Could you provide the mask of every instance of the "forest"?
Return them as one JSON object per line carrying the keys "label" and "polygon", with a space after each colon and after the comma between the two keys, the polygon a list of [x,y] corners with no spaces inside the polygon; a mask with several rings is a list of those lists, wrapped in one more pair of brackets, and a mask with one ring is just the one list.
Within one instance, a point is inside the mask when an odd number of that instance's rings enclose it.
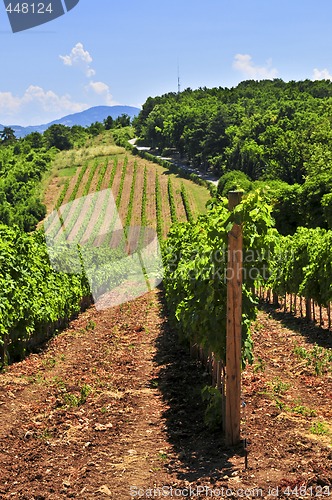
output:
{"label": "forest", "polygon": [[279,79],[258,81],[250,80],[242,82],[235,88],[202,88],[195,90],[187,89],[180,93],[169,93],[162,96],[147,99],[140,114],[134,122],[136,133],[144,144],[157,148],[164,155],[175,149],[184,160],[200,170],[212,172],[221,179],[218,194],[223,195],[236,186],[246,191],[264,186],[269,186],[267,197],[274,207],[273,215],[278,229],[282,234],[293,234],[298,226],[332,228],[332,132],[331,128],[332,104],[332,82],[327,80],[317,81],[306,80],[285,82]]}

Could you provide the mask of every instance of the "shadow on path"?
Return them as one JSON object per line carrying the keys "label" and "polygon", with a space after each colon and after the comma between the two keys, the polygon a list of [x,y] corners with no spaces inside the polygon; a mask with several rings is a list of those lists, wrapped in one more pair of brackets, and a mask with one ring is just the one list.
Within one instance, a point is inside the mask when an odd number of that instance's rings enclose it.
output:
{"label": "shadow on path", "polygon": [[[239,462],[244,466],[243,450],[241,445],[236,449],[226,449],[221,429],[212,431],[207,428],[204,423],[205,404],[202,400],[201,393],[202,388],[210,383],[209,376],[203,369],[199,362],[190,358],[188,348],[180,344],[176,333],[165,320],[164,327],[156,341],[157,353],[154,360],[159,365],[159,374],[157,380],[150,382],[158,385],[164,400],[168,407],[163,416],[166,421],[168,439],[179,459],[170,462],[167,466],[169,472],[176,472],[180,480],[198,483],[204,479],[204,485],[208,481],[212,484],[218,480],[220,486],[220,481],[225,475],[229,476],[238,468],[233,464]],[[167,319],[167,312],[163,294],[159,293],[162,308],[161,313]]]}
{"label": "shadow on path", "polygon": [[274,319],[280,322],[285,327],[299,333],[306,338],[308,342],[327,348],[332,348],[332,332],[323,328],[311,321],[309,321],[305,318],[297,317],[291,313],[282,311],[279,306],[274,305],[261,301],[259,304],[259,308],[268,314]]}

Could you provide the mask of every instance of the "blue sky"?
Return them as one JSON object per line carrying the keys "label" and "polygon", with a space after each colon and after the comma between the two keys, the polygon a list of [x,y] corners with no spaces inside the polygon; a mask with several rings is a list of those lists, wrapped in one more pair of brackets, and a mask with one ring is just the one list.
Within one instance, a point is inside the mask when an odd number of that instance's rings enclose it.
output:
{"label": "blue sky", "polygon": [[148,97],[177,90],[177,69],[179,64],[182,89],[214,86],[231,87],[246,79],[279,78],[290,80],[332,78],[332,0],[188,0],[80,0],[79,4],[64,16],[36,28],[15,34],[11,32],[4,5],[0,2],[1,71],[0,76],[0,124],[26,125],[43,123],[96,105],[117,104],[141,106]]}

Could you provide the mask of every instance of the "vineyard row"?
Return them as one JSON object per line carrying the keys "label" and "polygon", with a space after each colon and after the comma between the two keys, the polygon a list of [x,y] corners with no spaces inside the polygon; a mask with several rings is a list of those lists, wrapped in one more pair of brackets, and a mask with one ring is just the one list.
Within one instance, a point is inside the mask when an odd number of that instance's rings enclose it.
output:
{"label": "vineyard row", "polygon": [[[97,228],[104,227],[103,217],[109,217],[104,210],[112,205],[105,200],[101,210],[98,204],[99,214],[90,208],[85,208],[90,204],[77,196],[81,192],[83,197],[91,193],[91,187],[95,186],[93,193],[98,193],[103,186],[113,190],[115,198],[115,205],[121,213],[121,218],[125,227],[129,226],[135,210],[134,200],[142,196],[141,215],[141,223],[143,227],[152,224],[156,228],[159,238],[163,238],[167,234],[170,224],[179,220],[177,208],[181,206],[187,220],[193,221],[193,215],[191,205],[184,184],[181,182],[181,187],[177,194],[173,194],[175,190],[170,176],[167,181],[168,199],[163,199],[161,187],[161,181],[165,182],[157,171],[155,175],[155,187],[154,200],[147,196],[148,169],[139,167],[136,160],[133,165],[129,165],[127,155],[121,165],[117,156],[114,160],[110,175],[109,171],[110,162],[108,158],[101,167],[97,158],[90,167],[88,162],[84,163],[75,182],[67,179],[56,203],[57,211],[67,198],[67,202],[74,202],[66,206],[61,212],[61,222],[66,228],[67,239],[79,241],[78,235],[84,236],[83,227],[88,226],[89,218],[96,221],[93,233],[98,234]],[[125,207],[121,207],[124,188],[127,174],[132,176],[132,182],[130,188],[130,194],[128,203]],[[147,207],[155,203],[156,220],[149,221],[147,215]],[[138,177],[143,175],[143,193],[137,192]],[[163,204],[169,207],[170,218],[164,218],[163,213]],[[116,216],[113,208],[112,221],[108,226],[110,232],[114,228]],[[114,187],[116,177],[119,181]],[[80,224],[80,231],[76,226]],[[90,235],[89,242],[93,241]],[[106,183],[106,179],[109,175],[109,179]]]}

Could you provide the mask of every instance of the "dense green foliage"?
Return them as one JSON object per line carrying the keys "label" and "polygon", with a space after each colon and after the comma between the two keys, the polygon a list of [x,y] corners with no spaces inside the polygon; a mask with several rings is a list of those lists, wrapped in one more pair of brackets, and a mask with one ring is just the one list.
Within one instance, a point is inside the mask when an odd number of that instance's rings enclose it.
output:
{"label": "dense green foliage", "polygon": [[218,195],[222,197],[227,197],[229,191],[240,190],[245,192],[249,192],[252,188],[252,183],[248,176],[242,171],[235,170],[227,173],[222,176],[219,181],[217,191]]}
{"label": "dense green foliage", "polygon": [[[54,271],[50,265],[44,237],[41,232],[34,232],[29,235],[18,230],[0,224],[0,346],[6,344],[9,354],[14,357],[22,354],[32,333],[43,332],[44,337],[50,326],[62,319],[68,320],[73,314],[79,310],[82,297],[89,294],[89,288],[83,275],[71,275]],[[2,364],[5,359],[0,359]]]}
{"label": "dense green foliage", "polygon": [[196,165],[204,167],[212,167],[220,174],[230,170],[242,170],[253,179],[258,179],[263,175],[284,180],[289,183],[302,182],[304,175],[317,166],[317,157],[321,158],[328,154],[332,139],[331,130],[332,87],[331,81],[309,81],[284,83],[281,79],[258,81],[251,80],[240,83],[236,88],[188,89],[179,94],[171,93],[147,100],[139,116],[134,122],[138,134],[145,140],[160,148],[175,147]]}
{"label": "dense green foliage", "polygon": [[1,145],[9,144],[10,143],[15,141],[16,139],[14,131],[11,127],[4,127],[2,131],[0,133],[0,137]]}
{"label": "dense green foliage", "polygon": [[265,283],[266,286],[274,290],[280,296],[292,293],[309,299],[313,299],[318,305],[327,306],[332,300],[332,264],[331,260],[332,248],[332,231],[327,231],[320,228],[313,229],[299,228],[293,236],[280,236],[276,239],[276,243],[274,251],[270,256],[269,263],[269,276]]}
{"label": "dense green foliage", "polygon": [[25,231],[30,231],[34,229],[39,221],[45,217],[45,208],[42,204],[39,197],[39,188],[40,182],[44,174],[49,168],[51,160],[54,156],[54,150],[47,151],[43,148],[37,149],[32,149],[28,138],[27,140],[8,144],[0,147],[0,223],[11,225],[15,224]]}
{"label": "dense green foliage", "polygon": [[75,126],[70,128],[63,125],[52,125],[42,134],[34,132],[21,139],[16,139],[15,135],[11,133],[9,128],[5,127],[1,135],[2,139],[0,149],[0,223],[11,226],[15,225],[25,232],[33,231],[46,214],[46,210],[40,199],[41,194],[40,185],[41,181],[50,169],[52,161],[58,150],[70,149],[75,145],[80,145],[90,137],[88,131],[82,127]]}
{"label": "dense green foliage", "polygon": [[164,258],[164,284],[169,310],[176,319],[183,336],[193,343],[197,343],[210,349],[221,359],[225,359],[226,328],[227,270],[228,255],[227,246],[227,236],[234,222],[243,224],[244,244],[243,321],[242,320],[243,360],[251,360],[251,342],[249,326],[256,314],[255,301],[252,291],[253,286],[256,281],[264,278],[264,270],[267,265],[266,258],[273,247],[276,232],[272,227],[273,222],[270,213],[270,209],[258,191],[249,195],[230,213],[225,204],[213,207],[206,215],[200,216],[196,222],[180,223],[173,225],[163,250]]}
{"label": "dense green foliage", "polygon": [[127,149],[130,149],[130,145],[128,142],[129,140],[134,138],[134,130],[130,127],[125,127],[123,128],[118,128],[112,131],[112,133],[115,143],[119,146],[123,147]]}
{"label": "dense green foliage", "polygon": [[44,139],[48,148],[54,147],[60,150],[67,150],[73,148],[73,143],[71,137],[71,129],[65,125],[59,124],[54,124],[49,127],[44,133]]}
{"label": "dense green foliage", "polygon": [[[294,232],[298,226],[331,228],[332,219],[328,201],[332,191],[332,83],[328,81],[293,81],[286,83],[279,79],[259,81],[250,80],[240,83],[236,88],[188,89],[179,94],[171,93],[147,100],[140,114],[134,122],[136,132],[147,144],[160,149],[174,148],[193,165],[203,170],[210,170],[223,178],[219,192],[225,194],[226,189],[237,187],[246,190],[257,187],[253,181],[262,181],[271,186],[271,201],[275,206],[274,214],[278,229],[285,234]],[[240,177],[229,172],[242,171],[247,177]],[[276,190],[273,180],[281,183]]]}
{"label": "dense green foliage", "polygon": [[243,361],[251,359],[251,343],[249,326],[256,314],[254,289],[262,286],[276,293],[279,297],[288,294],[295,294],[312,300],[320,306],[327,306],[332,300],[332,231],[319,228],[313,229],[301,227],[293,235],[283,236],[273,228],[272,207],[267,204],[265,193],[257,190],[244,197],[242,202],[231,214],[227,209],[225,200],[220,204],[214,205],[205,216],[200,216],[196,222],[174,224],[164,247],[164,258],[165,270],[164,283],[169,310],[180,330],[182,336],[193,344],[198,344],[215,353],[220,359],[225,360],[226,334],[228,264],[227,235],[234,222],[242,223],[244,237],[243,260],[243,282],[242,349]]}

